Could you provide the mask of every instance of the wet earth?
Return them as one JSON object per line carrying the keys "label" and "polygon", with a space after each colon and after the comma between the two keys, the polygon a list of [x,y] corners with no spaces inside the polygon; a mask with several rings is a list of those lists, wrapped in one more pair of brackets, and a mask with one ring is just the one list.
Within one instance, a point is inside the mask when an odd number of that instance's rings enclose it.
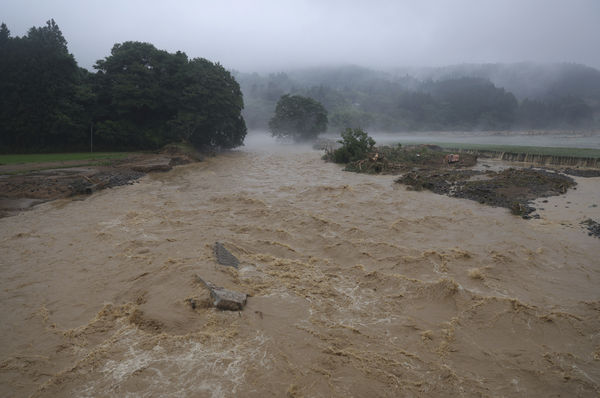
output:
{"label": "wet earth", "polygon": [[80,195],[88,195],[99,190],[132,184],[149,172],[162,172],[170,170],[173,166],[190,163],[197,160],[187,155],[173,151],[154,154],[134,154],[122,160],[110,161],[106,165],[80,166],[73,162],[33,163],[19,165],[0,165],[0,217],[11,215],[48,201]]}
{"label": "wet earth", "polygon": [[426,189],[436,193],[473,200],[486,205],[508,208],[513,214],[529,218],[531,213],[536,210],[529,202],[535,199],[564,194],[570,188],[576,185],[575,181],[570,177],[546,170],[523,168],[509,168],[499,172],[493,171],[459,170],[422,170],[406,173],[395,181],[406,185],[412,189],[419,190]]}

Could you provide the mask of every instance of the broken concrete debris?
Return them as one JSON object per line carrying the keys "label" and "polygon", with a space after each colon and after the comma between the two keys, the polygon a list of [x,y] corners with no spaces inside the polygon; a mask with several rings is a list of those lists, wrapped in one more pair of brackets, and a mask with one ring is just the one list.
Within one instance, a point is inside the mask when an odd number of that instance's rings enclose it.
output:
{"label": "broken concrete debris", "polygon": [[222,243],[216,241],[214,248],[215,256],[218,263],[225,266],[229,266],[233,267],[237,269],[239,266],[239,260],[231,253],[226,249]]}
{"label": "broken concrete debris", "polygon": [[247,298],[246,294],[233,291],[217,286],[210,282],[204,280],[200,277],[196,275],[196,280],[204,285],[210,292],[211,297],[213,300],[213,305],[217,308],[223,310],[237,311],[242,310],[246,302]]}

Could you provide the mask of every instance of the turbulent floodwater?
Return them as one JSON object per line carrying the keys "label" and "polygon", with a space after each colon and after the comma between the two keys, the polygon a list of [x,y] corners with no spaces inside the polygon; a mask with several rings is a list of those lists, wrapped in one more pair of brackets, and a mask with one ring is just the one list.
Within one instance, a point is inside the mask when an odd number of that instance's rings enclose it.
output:
{"label": "turbulent floodwater", "polygon": [[[0,395],[7,397],[160,397],[283,397],[512,396],[597,396],[600,392],[600,245],[597,238],[588,237],[578,224],[584,217],[600,218],[597,206],[600,179],[578,179],[578,189],[544,203],[541,220],[526,221],[509,215],[507,210],[423,192],[411,192],[393,183],[394,177],[344,173],[338,165],[322,163],[319,153],[305,148],[280,147],[265,151],[251,144],[246,148],[145,178],[135,185],[103,191],[81,201],[54,201],[17,216],[0,219],[0,309]],[[195,274],[227,288],[252,294],[243,312],[222,312],[199,304],[194,310],[186,300],[208,301],[207,291],[195,281]],[[242,261],[239,271],[217,265],[213,257],[213,242],[221,241]]]}

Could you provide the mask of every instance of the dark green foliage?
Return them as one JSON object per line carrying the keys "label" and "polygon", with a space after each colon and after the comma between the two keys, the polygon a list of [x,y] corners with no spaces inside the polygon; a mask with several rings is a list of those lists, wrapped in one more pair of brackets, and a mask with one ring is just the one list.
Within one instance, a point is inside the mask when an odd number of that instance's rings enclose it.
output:
{"label": "dark green foliage", "polygon": [[424,85],[425,92],[431,93],[432,99],[430,107],[431,111],[427,113],[429,123],[434,126],[438,125],[458,129],[474,129],[493,130],[510,128],[514,119],[515,112],[518,106],[517,101],[513,95],[500,88],[495,87],[492,83],[486,80],[475,78],[462,78],[429,83]]}
{"label": "dark green foliage", "polygon": [[188,59],[184,53],[179,52],[172,54],[157,49],[149,43],[127,42],[114,46],[109,57],[97,62],[98,100],[100,104],[97,129],[100,142],[111,147],[155,148],[174,141],[185,140],[199,148],[212,147],[222,147],[229,148],[241,145],[246,134],[246,127],[240,113],[243,106],[243,100],[238,84],[222,66],[203,59]]}
{"label": "dark green foliage", "polygon": [[523,100],[519,108],[517,116],[517,122],[519,126],[527,128],[534,128],[538,129],[551,128],[588,127],[593,126],[593,110],[585,101],[580,98],[570,96],[566,96],[544,101],[540,100],[530,100],[527,98]]}
{"label": "dark green foliage", "polygon": [[173,54],[157,49],[150,43],[132,42],[115,44],[109,56],[97,62],[95,74],[78,67],[72,55],[68,53],[67,43],[55,22],[51,20],[43,27],[30,29],[26,37],[13,37],[4,23],[0,28],[0,151],[27,152],[89,149],[91,132],[93,133],[94,149],[110,150],[123,149],[154,149],[171,142],[186,140],[198,147],[233,147],[241,145],[246,134],[246,126],[241,114],[243,103],[241,91],[235,79],[222,66],[203,59],[189,59],[182,51]]}
{"label": "dark green foliage", "polygon": [[332,158],[335,163],[347,163],[357,161],[365,158],[369,152],[373,149],[375,142],[366,132],[359,128],[354,129],[348,128],[341,133],[342,139],[343,140],[337,141],[343,145],[341,147],[333,151]]}
{"label": "dark green foliage", "polygon": [[6,24],[4,23],[3,22],[0,26],[0,46],[3,46],[7,44],[10,38],[10,32]]}
{"label": "dark green foliage", "polygon": [[327,112],[321,103],[311,98],[299,96],[284,95],[278,101],[273,118],[269,122],[269,128],[274,136],[286,138],[291,138],[295,141],[305,141],[314,139],[321,133],[326,131],[328,121],[327,116]]}
{"label": "dark green foliage", "polygon": [[0,29],[0,123],[0,150],[33,151],[48,148],[56,149],[76,147],[82,141],[82,127],[73,114],[78,109],[77,96],[77,87],[81,79],[74,57],[68,53],[66,41],[55,22],[51,20],[43,27],[30,29],[26,36],[12,38],[4,23]]}

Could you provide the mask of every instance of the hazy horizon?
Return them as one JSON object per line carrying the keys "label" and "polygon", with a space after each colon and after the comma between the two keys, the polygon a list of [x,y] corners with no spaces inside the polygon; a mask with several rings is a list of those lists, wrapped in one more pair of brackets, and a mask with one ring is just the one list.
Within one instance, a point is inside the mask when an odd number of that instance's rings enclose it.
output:
{"label": "hazy horizon", "polygon": [[307,0],[291,4],[268,0],[256,2],[226,1],[217,4],[184,0],[168,4],[156,1],[127,1],[81,2],[70,0],[47,1],[39,0],[8,0],[4,2],[1,20],[7,24],[13,36],[23,36],[31,26],[43,26],[48,19],[54,19],[61,29],[80,66],[90,69],[97,60],[106,57],[114,44],[126,41],[144,41],[171,52],[180,50],[192,57],[202,57],[239,71],[263,73],[312,67],[326,67],[352,65],[385,71],[397,67],[436,67],[450,65],[480,63],[578,63],[600,69],[600,53],[595,51],[600,33],[600,2],[589,0],[564,1],[554,0],[549,1],[535,0],[524,2],[514,0],[499,2],[464,0],[449,2],[431,0],[415,3],[403,1],[345,2],[335,0],[322,2]]}

